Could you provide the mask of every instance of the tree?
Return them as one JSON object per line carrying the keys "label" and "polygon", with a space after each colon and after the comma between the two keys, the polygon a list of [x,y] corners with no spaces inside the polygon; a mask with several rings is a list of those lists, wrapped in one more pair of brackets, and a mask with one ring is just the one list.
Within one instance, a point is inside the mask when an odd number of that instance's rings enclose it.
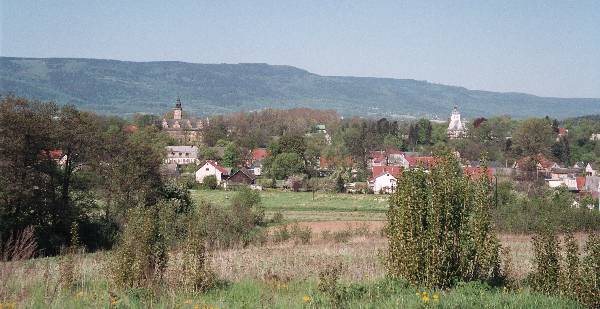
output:
{"label": "tree", "polygon": [[222,163],[223,161],[223,166],[230,167],[236,167],[241,164],[242,159],[242,155],[240,149],[235,143],[231,142],[232,143],[228,143],[228,144],[224,150],[223,158]]}
{"label": "tree", "polygon": [[304,162],[300,156],[296,153],[282,153],[277,155],[273,161],[270,168],[270,174],[277,179],[284,179],[291,175],[296,174],[302,173],[304,169]]}
{"label": "tree", "polygon": [[520,155],[527,156],[535,155],[540,153],[547,154],[550,152],[550,148],[554,141],[555,134],[552,129],[551,123],[547,119],[532,118],[523,121],[519,127],[516,130],[513,137],[513,147],[516,148]]}
{"label": "tree", "polygon": [[419,144],[425,145],[429,145],[431,143],[432,137],[432,126],[430,121],[426,119],[419,119],[416,125],[417,133],[418,138],[417,139]]}
{"label": "tree", "polygon": [[467,281],[476,280],[491,281],[499,278],[499,242],[492,229],[490,211],[493,201],[490,184],[485,168],[481,177],[474,179],[462,175],[462,170],[459,163],[452,154],[445,154],[429,173],[420,169],[405,171],[398,180],[398,189],[390,199],[390,207],[387,214],[388,224],[386,231],[389,244],[387,265],[389,274],[393,277],[401,277],[418,286],[435,287],[448,287],[459,280]]}

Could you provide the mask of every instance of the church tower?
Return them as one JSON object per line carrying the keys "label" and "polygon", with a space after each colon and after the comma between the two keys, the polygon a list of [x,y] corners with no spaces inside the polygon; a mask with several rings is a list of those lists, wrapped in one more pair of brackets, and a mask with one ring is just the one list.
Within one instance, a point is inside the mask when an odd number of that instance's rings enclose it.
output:
{"label": "church tower", "polygon": [[173,116],[175,120],[181,120],[182,118],[182,109],[181,102],[179,96],[178,96],[176,100],[176,105],[173,111]]}

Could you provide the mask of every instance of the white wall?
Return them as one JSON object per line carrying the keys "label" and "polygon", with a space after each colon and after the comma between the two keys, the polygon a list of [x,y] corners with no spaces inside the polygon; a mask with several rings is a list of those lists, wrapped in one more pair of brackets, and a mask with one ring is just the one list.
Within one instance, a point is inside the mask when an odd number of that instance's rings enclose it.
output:
{"label": "white wall", "polygon": [[377,194],[381,191],[385,193],[390,193],[396,190],[396,178],[388,173],[380,175],[376,178],[375,178],[373,191]]}
{"label": "white wall", "polygon": [[196,179],[196,181],[202,183],[205,177],[210,175],[214,175],[217,179],[217,183],[220,184],[222,180],[222,173],[211,164],[207,163],[205,163],[201,168],[197,170],[195,175]]}

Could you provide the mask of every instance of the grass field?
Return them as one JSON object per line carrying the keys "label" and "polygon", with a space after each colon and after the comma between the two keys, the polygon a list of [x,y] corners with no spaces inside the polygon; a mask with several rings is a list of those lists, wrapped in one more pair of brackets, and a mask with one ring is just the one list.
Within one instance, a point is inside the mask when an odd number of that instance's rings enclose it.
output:
{"label": "grass field", "polygon": [[[74,260],[76,283],[71,289],[60,288],[61,274],[59,258],[42,258],[3,266],[13,268],[14,273],[11,280],[2,283],[8,288],[0,290],[0,302],[4,308],[37,308],[212,308],[331,308],[330,298],[318,290],[318,273],[340,262],[343,264],[339,290],[344,294],[342,308],[500,308],[581,308],[578,304],[561,298],[544,296],[532,293],[528,289],[511,291],[493,288],[477,284],[469,284],[448,290],[436,291],[427,291],[431,300],[427,302],[415,294],[424,290],[401,283],[386,280],[381,255],[387,247],[387,240],[378,233],[370,233],[365,236],[357,236],[342,242],[322,239],[319,235],[315,235],[309,244],[296,244],[292,241],[284,243],[269,243],[265,245],[214,251],[210,254],[209,265],[223,284],[205,293],[192,293],[179,287],[177,281],[181,276],[177,254],[172,254],[164,280],[164,284],[155,288],[116,289],[108,279],[107,261],[108,253],[102,252],[91,254],[77,255]],[[515,264],[525,271],[529,268],[531,253],[530,239],[526,236],[501,235],[502,243],[515,251]],[[313,222],[323,231],[327,226],[338,229],[343,227],[327,225],[323,222]],[[433,294],[438,294],[438,301],[433,300]]]}
{"label": "grass field", "polygon": [[[387,195],[340,194],[330,193],[314,193],[314,200],[312,192],[285,192],[273,190],[261,191],[262,205],[268,215],[278,212],[282,213],[286,221],[341,221],[348,220],[352,221],[361,220],[385,220],[385,213],[388,207]],[[217,205],[228,204],[228,199],[234,195],[236,191],[210,190],[192,190],[192,196],[195,201],[204,200],[209,201]]]}
{"label": "grass field", "polygon": [[[316,193],[313,201],[312,193],[262,191],[262,204],[268,213],[283,212],[286,223],[311,229],[310,242],[305,244],[292,239],[283,242],[269,241],[261,245],[214,250],[209,253],[207,264],[221,284],[205,293],[194,293],[183,288],[179,283],[182,277],[182,261],[177,251],[171,252],[167,269],[161,284],[151,288],[118,289],[111,284],[109,273],[109,252],[76,255],[72,262],[75,284],[67,288],[61,286],[64,262],[55,257],[0,264],[0,308],[198,308],[436,308],[582,308],[578,303],[558,297],[551,297],[533,293],[526,288],[511,290],[493,288],[477,283],[464,284],[448,290],[428,291],[400,282],[392,282],[387,279],[383,259],[387,249],[387,239],[380,233],[386,222],[387,196]],[[510,248],[512,261],[515,266],[514,278],[522,279],[530,272],[533,250],[530,235],[500,234],[502,246]],[[343,263],[338,289],[341,296],[339,303],[333,302],[330,296],[318,290],[319,273],[339,263]],[[203,199],[225,205],[235,192],[219,191],[191,191],[195,202]],[[576,237],[582,246],[587,236],[579,233]],[[281,227],[271,226],[269,233]]]}

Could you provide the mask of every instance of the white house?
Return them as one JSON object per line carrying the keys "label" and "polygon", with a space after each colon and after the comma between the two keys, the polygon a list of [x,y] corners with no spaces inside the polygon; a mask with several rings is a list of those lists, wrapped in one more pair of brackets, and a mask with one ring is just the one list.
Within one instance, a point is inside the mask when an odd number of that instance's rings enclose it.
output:
{"label": "white house", "polygon": [[201,168],[196,171],[195,176],[197,182],[203,183],[204,178],[211,175],[215,176],[217,180],[217,184],[221,184],[221,182],[229,175],[228,170],[218,165],[217,162],[211,160],[207,160],[205,164]]}
{"label": "white house", "polygon": [[174,163],[179,165],[194,164],[199,164],[198,157],[198,148],[195,146],[166,146],[167,153],[167,157],[164,162],[168,164]]}
{"label": "white house", "polygon": [[397,186],[397,181],[396,177],[395,177],[389,173],[386,172],[378,176],[373,179],[373,189],[374,193],[378,194],[381,193],[391,193],[395,191]]}
{"label": "white house", "polygon": [[593,168],[595,167],[590,163],[588,163],[585,168],[586,175],[591,176],[595,176],[599,173],[598,172],[597,168]]}

